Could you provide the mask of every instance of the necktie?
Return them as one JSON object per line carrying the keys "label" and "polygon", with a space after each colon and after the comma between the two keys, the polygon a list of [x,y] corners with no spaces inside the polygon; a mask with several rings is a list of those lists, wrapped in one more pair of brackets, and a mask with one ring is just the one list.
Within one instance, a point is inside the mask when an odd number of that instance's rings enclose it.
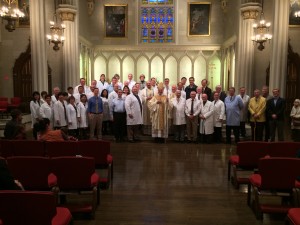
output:
{"label": "necktie", "polygon": [[140,99],[138,95],[134,95],[137,99],[139,103],[140,107],[140,111],[142,115],[142,105]]}
{"label": "necktie", "polygon": [[233,99],[232,95],[230,98],[230,101],[234,100]]}
{"label": "necktie", "polygon": [[98,97],[94,98],[96,99],[95,108],[95,113],[98,113]]}
{"label": "necktie", "polygon": [[216,103],[216,101],[214,101],[214,106]]}
{"label": "necktie", "polygon": [[194,108],[193,110],[194,104],[194,100],[192,98],[191,103],[191,113],[189,114],[193,115],[194,113]]}
{"label": "necktie", "polygon": [[66,110],[64,102],[62,102],[62,104],[64,108],[64,113],[65,119],[67,122],[67,117]]}
{"label": "necktie", "polygon": [[200,92],[198,95],[198,100],[200,100]]}

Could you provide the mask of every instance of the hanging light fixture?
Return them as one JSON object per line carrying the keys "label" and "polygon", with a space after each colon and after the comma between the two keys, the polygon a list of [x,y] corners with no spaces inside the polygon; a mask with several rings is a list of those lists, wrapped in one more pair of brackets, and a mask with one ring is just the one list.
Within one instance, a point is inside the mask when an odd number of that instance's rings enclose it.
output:
{"label": "hanging light fixture", "polygon": [[14,3],[15,5],[17,0],[4,0],[2,1],[6,3],[6,5],[3,5],[0,10],[0,16],[2,19],[3,20],[7,20],[7,24],[5,25],[5,29],[6,29],[10,32],[14,31],[16,26],[16,22],[20,17],[24,17],[26,15],[17,8],[12,8],[12,6]]}
{"label": "hanging light fixture", "polygon": [[[63,46],[65,39],[64,34],[65,24],[58,24],[57,21],[57,16],[54,12],[53,21],[50,21],[50,34],[47,35],[47,39],[49,43],[49,46],[52,42],[53,44],[53,50],[58,51],[60,48],[60,44]],[[56,13],[56,1],[54,0],[54,4],[55,10],[54,10]]]}
{"label": "hanging light fixture", "polygon": [[271,23],[266,21],[264,17],[263,8],[263,0],[262,0],[261,5],[262,5],[262,9],[259,22],[254,23],[253,26],[254,32],[254,36],[252,36],[252,41],[258,45],[258,50],[262,51],[265,47],[265,42],[269,41],[272,39],[272,35],[269,33],[269,29],[271,25]]}
{"label": "hanging light fixture", "polygon": [[296,12],[295,12],[294,16],[295,14],[295,17],[299,18],[297,17],[300,17],[300,10]]}

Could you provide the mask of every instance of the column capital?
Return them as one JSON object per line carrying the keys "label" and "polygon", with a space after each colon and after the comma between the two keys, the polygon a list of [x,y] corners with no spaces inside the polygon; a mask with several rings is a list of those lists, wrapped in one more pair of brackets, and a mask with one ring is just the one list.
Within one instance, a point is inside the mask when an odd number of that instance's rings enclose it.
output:
{"label": "column capital", "polygon": [[241,14],[244,20],[251,19],[256,19],[258,16],[261,10],[261,5],[258,3],[245,3],[247,4],[242,4],[241,7]]}
{"label": "column capital", "polygon": [[77,8],[76,7],[72,5],[68,5],[60,4],[57,10],[58,14],[59,14],[62,21],[70,21],[74,22],[77,11]]}

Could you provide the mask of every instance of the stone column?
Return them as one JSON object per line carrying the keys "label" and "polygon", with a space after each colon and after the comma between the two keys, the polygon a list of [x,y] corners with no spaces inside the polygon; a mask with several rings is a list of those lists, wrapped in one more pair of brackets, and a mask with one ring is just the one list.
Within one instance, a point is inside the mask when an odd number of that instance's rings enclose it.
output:
{"label": "stone column", "polygon": [[253,24],[259,14],[261,7],[259,3],[252,2],[246,3],[241,5],[241,13],[242,19],[241,17],[239,27],[238,48],[236,60],[235,83],[236,90],[240,87],[245,87],[247,90],[247,94],[251,94],[253,90],[252,91],[253,85],[253,78],[254,56],[254,48],[251,38],[254,32],[253,29]]}
{"label": "stone column", "polygon": [[285,96],[286,83],[287,69],[288,42],[288,38],[289,10],[289,0],[274,0],[274,7],[273,16],[274,14],[273,23],[273,33],[271,54],[270,67],[270,78],[269,82],[270,94],[272,94],[272,88],[279,88],[281,96]]}
{"label": "stone column", "polygon": [[38,0],[30,0],[30,26],[31,48],[31,52],[32,74],[33,90],[41,92],[42,91],[48,91],[48,75],[47,58],[46,49],[47,43],[46,43],[45,20],[45,2]]}
{"label": "stone column", "polygon": [[64,74],[63,85],[65,91],[67,87],[72,86],[72,87],[76,86],[79,82],[80,75],[79,70],[79,64],[80,60],[79,55],[79,44],[78,37],[79,39],[78,28],[78,16],[76,16],[77,12],[77,7],[74,2],[74,5],[64,4],[59,4],[57,11],[61,19],[66,26],[64,35],[65,39],[64,46],[62,47],[63,51],[63,70]]}

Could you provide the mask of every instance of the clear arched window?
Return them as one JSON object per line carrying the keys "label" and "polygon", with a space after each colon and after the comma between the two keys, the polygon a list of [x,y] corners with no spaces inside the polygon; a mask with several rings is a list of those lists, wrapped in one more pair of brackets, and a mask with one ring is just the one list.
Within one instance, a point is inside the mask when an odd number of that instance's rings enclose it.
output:
{"label": "clear arched window", "polygon": [[141,39],[142,43],[170,43],[174,42],[174,4],[173,0],[141,0],[140,16],[141,26]]}

